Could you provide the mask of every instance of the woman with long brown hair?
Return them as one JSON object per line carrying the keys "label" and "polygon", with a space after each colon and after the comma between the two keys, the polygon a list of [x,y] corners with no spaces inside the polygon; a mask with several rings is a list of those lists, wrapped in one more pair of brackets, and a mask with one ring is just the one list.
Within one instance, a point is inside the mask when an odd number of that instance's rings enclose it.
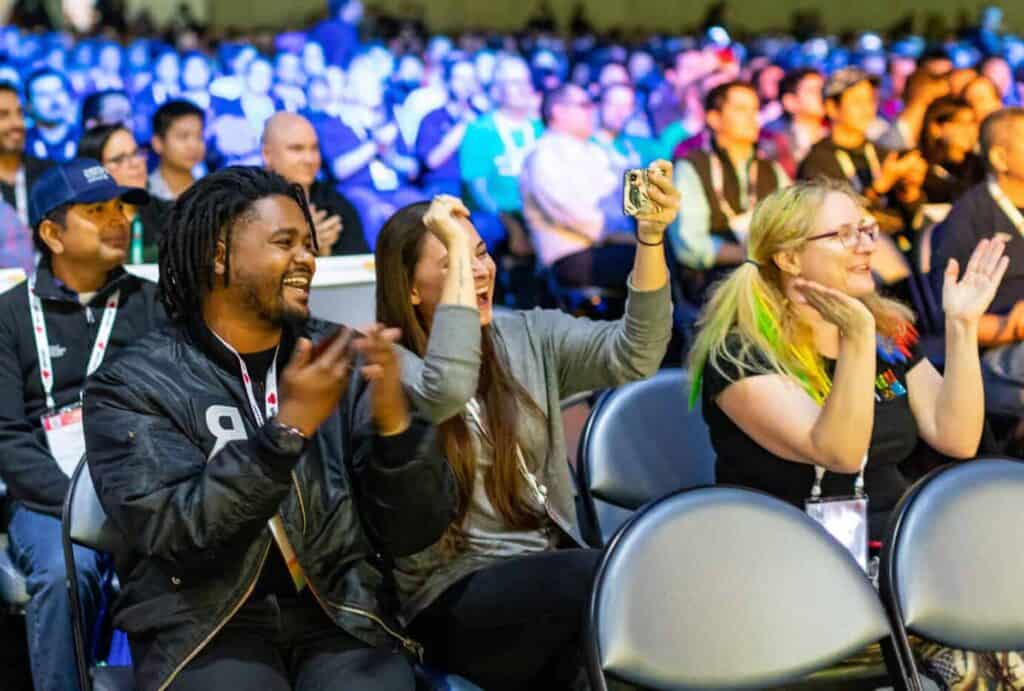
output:
{"label": "woman with long brown hair", "polygon": [[549,309],[494,314],[492,300],[496,269],[461,200],[444,196],[399,210],[383,227],[376,246],[377,314],[381,323],[402,329],[402,343],[409,351],[403,363],[403,381],[416,407],[437,425],[458,484],[458,515],[443,539],[423,553],[396,561],[395,576],[402,602],[401,618],[426,646],[427,660],[488,689],[569,689],[580,672],[580,624],[598,554],[580,539],[559,408],[559,399],[580,391],[609,387],[653,375],[663,358],[671,330],[671,308],[663,233],[678,211],[679,197],[672,185],[672,165],[661,160],[650,167],[651,197],[661,209],[637,220],[637,247],[625,316],[617,322],[592,322]]}

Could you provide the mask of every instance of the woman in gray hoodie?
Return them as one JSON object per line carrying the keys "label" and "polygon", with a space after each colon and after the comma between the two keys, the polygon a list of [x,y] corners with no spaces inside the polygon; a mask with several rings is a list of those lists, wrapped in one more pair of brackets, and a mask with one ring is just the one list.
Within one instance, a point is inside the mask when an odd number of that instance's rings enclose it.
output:
{"label": "woman in gray hoodie", "polygon": [[488,690],[569,689],[581,670],[580,628],[599,551],[588,549],[580,537],[560,413],[560,400],[577,392],[610,387],[651,376],[661,364],[670,336],[672,311],[663,233],[678,211],[679,196],[672,184],[672,164],[661,160],[650,167],[651,197],[661,208],[637,219],[637,247],[624,318],[611,322],[593,322],[550,309],[494,314],[492,300],[496,269],[461,200],[445,196],[401,209],[383,227],[376,246],[377,320],[402,330],[404,384],[417,408],[441,428],[440,438],[458,481],[458,515],[441,541],[422,553],[396,561],[394,573],[401,601],[401,618],[425,645],[428,662],[469,679]]}

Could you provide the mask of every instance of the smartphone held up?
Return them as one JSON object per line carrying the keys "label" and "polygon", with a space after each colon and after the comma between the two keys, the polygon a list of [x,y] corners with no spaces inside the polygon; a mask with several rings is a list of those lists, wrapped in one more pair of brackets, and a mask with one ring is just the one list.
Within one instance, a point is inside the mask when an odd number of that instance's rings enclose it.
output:
{"label": "smartphone held up", "polygon": [[623,197],[624,214],[634,217],[651,214],[655,214],[661,211],[659,205],[652,200],[648,192],[650,184],[647,169],[630,169],[624,174]]}

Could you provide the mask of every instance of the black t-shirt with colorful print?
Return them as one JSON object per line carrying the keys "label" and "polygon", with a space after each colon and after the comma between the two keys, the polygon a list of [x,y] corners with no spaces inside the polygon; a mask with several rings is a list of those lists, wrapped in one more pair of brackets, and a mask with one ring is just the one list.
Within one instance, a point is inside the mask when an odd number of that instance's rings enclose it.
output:
{"label": "black t-shirt with colorful print", "polygon": [[[896,345],[880,338],[876,359],[875,401],[874,423],[865,475],[865,487],[869,500],[871,539],[881,539],[888,515],[910,484],[897,466],[913,453],[918,441],[918,428],[910,408],[907,390],[907,373],[923,359],[914,337]],[[732,383],[757,374],[722,361],[717,367],[709,362],[704,370],[702,392],[703,415],[709,429],[710,438],[717,455],[716,472],[717,482],[758,489],[792,504],[802,509],[814,481],[813,465],[786,460],[769,452],[741,430],[716,403],[716,398]],[[856,475],[827,472],[823,482],[823,496],[851,496]],[[737,353],[739,343],[727,341],[727,348]],[[826,360],[827,369],[831,375],[836,362]],[[778,414],[783,420],[787,411],[780,409]]]}

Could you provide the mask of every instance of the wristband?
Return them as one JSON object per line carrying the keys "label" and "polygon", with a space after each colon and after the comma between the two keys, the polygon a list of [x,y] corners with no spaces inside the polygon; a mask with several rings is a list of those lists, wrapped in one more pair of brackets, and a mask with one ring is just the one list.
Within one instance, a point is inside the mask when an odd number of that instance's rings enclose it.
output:
{"label": "wristband", "polygon": [[664,244],[664,236],[657,242],[651,243],[653,242],[647,242],[643,240],[638,236],[636,238],[637,243],[646,246],[655,247],[660,246]]}

